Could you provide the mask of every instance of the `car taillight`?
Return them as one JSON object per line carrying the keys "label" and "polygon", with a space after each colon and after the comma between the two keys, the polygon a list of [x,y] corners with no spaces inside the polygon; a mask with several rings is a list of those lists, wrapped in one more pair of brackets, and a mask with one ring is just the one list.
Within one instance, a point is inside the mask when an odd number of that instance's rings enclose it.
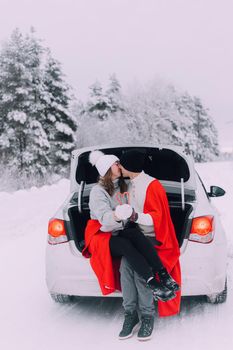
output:
{"label": "car taillight", "polygon": [[57,219],[52,219],[49,221],[48,230],[48,243],[51,244],[57,244],[64,243],[68,241],[65,228],[65,224],[63,220]]}
{"label": "car taillight", "polygon": [[193,217],[189,240],[192,241],[200,243],[209,243],[213,240],[214,236],[214,232],[213,221],[214,217],[212,216],[202,216],[194,218]]}

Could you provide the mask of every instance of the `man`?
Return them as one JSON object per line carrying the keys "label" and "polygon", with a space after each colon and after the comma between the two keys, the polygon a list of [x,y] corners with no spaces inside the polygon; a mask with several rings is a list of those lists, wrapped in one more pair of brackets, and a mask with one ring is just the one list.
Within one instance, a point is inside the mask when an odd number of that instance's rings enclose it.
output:
{"label": "man", "polygon": [[[178,285],[174,280],[181,284],[179,257],[179,248],[171,218],[166,193],[161,184],[158,180],[144,173],[143,168],[145,155],[141,152],[134,150],[124,152],[120,159],[120,167],[124,177],[129,177],[130,181],[128,190],[129,194],[129,203],[133,209],[132,214],[129,219],[139,225],[142,232],[152,241],[165,268],[160,270],[157,275],[161,283],[177,292],[176,299],[165,302],[158,301],[158,310],[160,316],[168,316],[173,315],[179,312],[180,304],[180,294]],[[123,296],[123,306],[125,310],[125,318],[122,330],[119,335],[119,339],[125,339],[132,335],[135,328],[139,321],[137,309],[141,312],[141,327],[138,333],[138,340],[145,340],[150,339],[153,331],[154,319],[154,312],[153,297],[151,291],[147,289],[144,282],[140,276],[134,272],[127,260],[123,258],[121,264],[121,284]],[[122,213],[124,210],[124,205],[122,205]],[[167,270],[173,277],[168,274]]]}

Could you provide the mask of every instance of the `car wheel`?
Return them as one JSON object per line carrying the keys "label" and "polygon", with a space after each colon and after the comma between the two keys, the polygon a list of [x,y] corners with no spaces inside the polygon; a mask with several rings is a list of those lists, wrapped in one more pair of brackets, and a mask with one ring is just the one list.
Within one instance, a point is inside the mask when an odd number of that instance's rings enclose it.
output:
{"label": "car wheel", "polygon": [[227,297],[227,281],[226,279],[225,286],[225,287],[223,291],[222,292],[210,295],[207,295],[207,302],[213,304],[217,304],[224,303],[226,301]]}
{"label": "car wheel", "polygon": [[70,303],[74,301],[74,297],[70,295],[58,294],[51,293],[50,295],[52,299],[56,302],[61,303]]}

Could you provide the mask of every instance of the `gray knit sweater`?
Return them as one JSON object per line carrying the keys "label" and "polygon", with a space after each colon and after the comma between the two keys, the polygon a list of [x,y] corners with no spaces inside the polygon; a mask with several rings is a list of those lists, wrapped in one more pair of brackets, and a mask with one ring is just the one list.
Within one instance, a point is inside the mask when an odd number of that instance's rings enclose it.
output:
{"label": "gray knit sweater", "polygon": [[113,181],[114,185],[114,193],[111,197],[104,188],[99,184],[94,185],[92,189],[91,189],[89,202],[90,214],[91,219],[97,220],[102,224],[101,231],[106,232],[112,232],[113,235],[117,234],[117,231],[123,229],[122,222],[117,222],[114,217],[114,211],[117,205],[126,203],[126,201],[119,203],[117,199],[117,193],[121,191],[118,185],[118,180]]}

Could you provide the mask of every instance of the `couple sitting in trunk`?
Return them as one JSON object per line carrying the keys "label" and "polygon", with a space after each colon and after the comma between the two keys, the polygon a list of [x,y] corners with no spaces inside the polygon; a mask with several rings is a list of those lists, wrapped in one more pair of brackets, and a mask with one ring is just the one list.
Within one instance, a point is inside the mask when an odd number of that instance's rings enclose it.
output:
{"label": "couple sitting in trunk", "polygon": [[[170,316],[178,313],[180,306],[180,281],[179,248],[173,224],[171,220],[169,207],[165,191],[160,182],[156,179],[144,173],[143,169],[145,154],[136,150],[131,150],[123,153],[120,159],[113,155],[107,155],[100,151],[92,151],[89,157],[91,164],[96,166],[100,176],[99,181],[91,190],[89,203],[91,220],[88,221],[85,233],[85,247],[83,251],[83,255],[90,258],[91,265],[98,279],[102,293],[106,295],[118,290],[122,290],[125,317],[122,329],[119,335],[119,339],[129,338],[139,323],[139,310],[141,321],[141,325],[137,336],[139,340],[146,340],[151,338],[154,322],[154,300],[158,301],[159,316]],[[128,186],[124,179],[126,177],[130,179]]]}

